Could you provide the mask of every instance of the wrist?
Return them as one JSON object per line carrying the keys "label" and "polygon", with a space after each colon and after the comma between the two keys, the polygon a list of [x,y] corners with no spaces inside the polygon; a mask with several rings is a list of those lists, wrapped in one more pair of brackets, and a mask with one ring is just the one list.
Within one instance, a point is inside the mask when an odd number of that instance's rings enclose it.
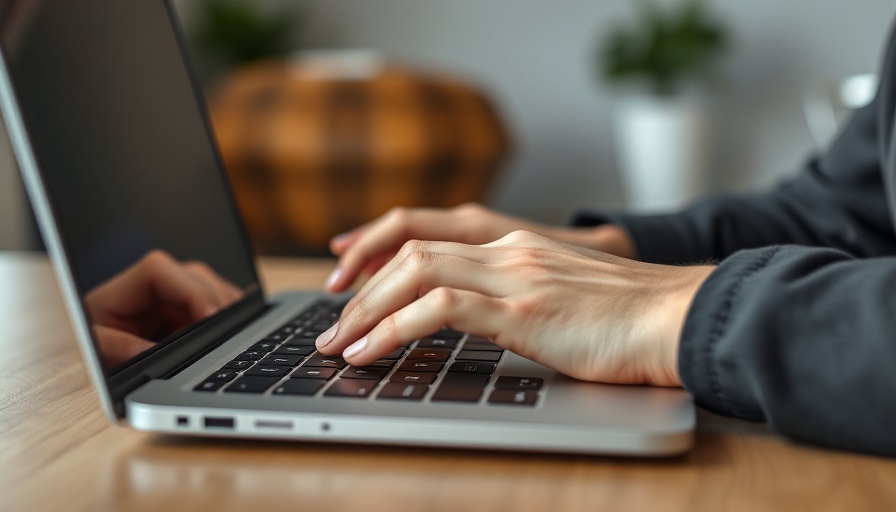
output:
{"label": "wrist", "polygon": [[678,355],[683,328],[694,299],[699,289],[716,267],[712,266],[694,266],[690,267],[674,267],[675,276],[667,293],[659,294],[661,298],[656,304],[652,315],[655,320],[656,366],[659,370],[650,384],[664,386],[682,386],[681,380],[678,369]]}

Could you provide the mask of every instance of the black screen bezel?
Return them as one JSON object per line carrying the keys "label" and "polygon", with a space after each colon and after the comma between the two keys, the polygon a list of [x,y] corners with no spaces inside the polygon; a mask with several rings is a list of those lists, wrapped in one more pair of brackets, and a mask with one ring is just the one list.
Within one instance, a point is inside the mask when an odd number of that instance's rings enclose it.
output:
{"label": "black screen bezel", "polygon": [[[188,328],[127,363],[111,369],[100,368],[104,378],[105,391],[117,418],[123,418],[125,413],[124,400],[129,393],[150,380],[167,378],[220,344],[267,309],[263,287],[254,263],[256,257],[238,210],[231,186],[226,174],[218,145],[212,131],[208,109],[202,87],[194,68],[186,39],[171,0],[158,0],[163,4],[180,54],[182,68],[191,87],[208,143],[232,213],[245,256],[250,263],[250,274],[253,281],[246,289],[246,294],[241,300],[215,315]],[[28,150],[35,163],[37,177],[53,221],[52,226],[46,226],[55,231],[59,247],[69,269],[56,269],[60,279],[68,279],[76,293],[81,319],[89,327],[90,321],[84,300],[84,290],[71,271],[71,260],[65,233],[59,229],[53,197],[48,192],[41,163],[43,159],[32,143],[28,142]],[[9,66],[5,66],[10,77],[9,86],[13,100],[19,105],[16,82],[12,78]],[[32,132],[29,128],[29,121],[19,114],[26,139],[32,140]],[[91,344],[94,354],[98,352],[94,330],[90,328]],[[0,37],[0,51],[5,62],[7,54]]]}

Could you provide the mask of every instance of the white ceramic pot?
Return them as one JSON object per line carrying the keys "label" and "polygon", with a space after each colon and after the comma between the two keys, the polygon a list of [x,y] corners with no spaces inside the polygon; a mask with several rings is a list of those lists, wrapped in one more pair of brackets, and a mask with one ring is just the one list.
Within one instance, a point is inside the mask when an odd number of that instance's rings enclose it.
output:
{"label": "white ceramic pot", "polygon": [[621,180],[628,210],[636,212],[651,212],[671,210],[681,207],[705,192],[709,149],[709,118],[705,102],[693,97],[673,98],[644,97],[628,98],[620,102],[616,113],[615,132]]}

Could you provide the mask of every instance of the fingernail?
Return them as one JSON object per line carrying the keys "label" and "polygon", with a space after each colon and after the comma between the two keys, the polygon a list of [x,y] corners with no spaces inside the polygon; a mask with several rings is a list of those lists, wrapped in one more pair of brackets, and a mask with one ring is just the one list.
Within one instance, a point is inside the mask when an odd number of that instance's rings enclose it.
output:
{"label": "fingernail", "polygon": [[343,353],[343,358],[349,358],[363,351],[366,347],[368,343],[366,335],[365,336],[348,347]]}
{"label": "fingernail", "polygon": [[338,326],[338,322],[332,326],[321,334],[316,340],[315,344],[318,349],[322,348],[329,344],[333,339],[337,331]]}
{"label": "fingernail", "polygon": [[325,289],[331,289],[336,282],[338,281],[342,274],[342,268],[338,265],[331,273],[327,279],[325,283]]}
{"label": "fingernail", "polygon": [[338,244],[344,242],[351,234],[351,232],[346,232],[337,235],[332,238],[332,242]]}

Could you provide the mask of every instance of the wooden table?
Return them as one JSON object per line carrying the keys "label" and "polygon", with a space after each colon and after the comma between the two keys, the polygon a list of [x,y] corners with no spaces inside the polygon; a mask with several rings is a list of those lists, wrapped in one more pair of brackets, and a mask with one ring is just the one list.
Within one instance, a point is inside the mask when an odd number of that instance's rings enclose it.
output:
{"label": "wooden table", "polygon": [[[766,428],[700,413],[696,449],[686,456],[667,460],[640,460],[470,451],[182,438],[140,433],[106,423],[85,372],[49,264],[42,256],[0,253],[0,511],[196,510],[259,512],[268,510],[439,511],[649,510],[711,511],[728,510],[896,510],[896,461],[795,445],[770,433]],[[261,263],[268,291],[297,287],[319,287],[333,263],[325,260],[267,260]]]}

